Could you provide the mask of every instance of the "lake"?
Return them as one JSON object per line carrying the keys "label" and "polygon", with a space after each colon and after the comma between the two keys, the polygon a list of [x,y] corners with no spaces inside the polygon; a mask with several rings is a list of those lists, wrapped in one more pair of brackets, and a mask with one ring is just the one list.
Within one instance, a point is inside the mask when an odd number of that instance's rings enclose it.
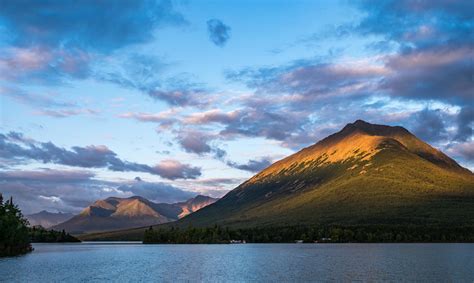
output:
{"label": "lake", "polygon": [[169,281],[298,281],[427,281],[474,282],[474,244],[248,244],[226,245],[143,245],[139,243],[97,243],[86,242],[74,244],[34,244],[35,251],[23,256],[0,259],[0,281],[11,282],[118,281]]}

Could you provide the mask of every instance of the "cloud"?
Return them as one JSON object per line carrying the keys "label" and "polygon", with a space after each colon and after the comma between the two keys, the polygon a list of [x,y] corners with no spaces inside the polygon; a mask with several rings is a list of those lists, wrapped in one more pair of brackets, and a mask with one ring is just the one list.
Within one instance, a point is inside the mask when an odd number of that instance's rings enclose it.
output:
{"label": "cloud", "polygon": [[129,184],[125,184],[118,187],[117,189],[124,192],[130,192],[134,195],[138,195],[155,202],[162,203],[173,203],[187,200],[197,195],[197,193],[184,190],[165,183],[156,183],[146,182],[141,180],[137,180]]}
{"label": "cloud", "polygon": [[[474,22],[464,10],[474,6],[463,1],[418,1],[389,1],[374,4],[370,1],[357,1],[356,6],[363,12],[360,22],[348,23],[328,30],[337,38],[356,35],[366,37],[376,35],[376,40],[391,48],[385,48],[381,54],[363,59],[334,58],[334,56],[296,60],[282,65],[244,68],[225,72],[226,78],[233,82],[240,82],[253,90],[253,94],[234,99],[240,104],[239,112],[243,113],[233,120],[217,111],[189,117],[187,122],[191,124],[218,123],[225,126],[220,135],[229,138],[233,136],[262,137],[279,141],[282,145],[297,148],[316,141],[327,129],[320,131],[321,124],[334,129],[354,119],[373,117],[378,122],[389,118],[391,112],[402,111],[396,104],[409,103],[413,106],[440,102],[451,107],[462,109],[455,124],[452,117],[456,115],[430,109],[420,112],[416,108],[417,115],[405,114],[415,119],[428,119],[423,123],[414,123],[405,119],[397,119],[410,127],[423,138],[430,141],[468,140],[472,135],[472,121],[469,109],[474,88],[471,77],[472,67],[468,59],[474,56],[470,46],[473,39],[472,30]],[[368,104],[370,100],[387,101],[379,111]],[[324,32],[324,39],[330,34]]]}
{"label": "cloud", "polygon": [[425,109],[415,114],[412,119],[419,122],[414,131],[417,136],[423,140],[431,143],[446,139],[448,134],[444,120],[443,114],[441,110],[431,110],[425,107]]}
{"label": "cloud", "polygon": [[[104,81],[139,90],[155,98],[163,98],[166,102],[181,103],[183,99],[176,102],[176,91],[189,92],[192,90],[161,89],[163,81],[160,72],[167,64],[152,56],[122,51],[126,48],[153,41],[156,29],[166,26],[180,26],[188,24],[181,13],[176,11],[171,0],[152,0],[136,1],[128,0],[116,2],[86,0],[81,2],[61,1],[46,1],[34,2],[21,0],[13,2],[9,1],[2,3],[0,14],[0,28],[4,34],[2,38],[4,43],[0,49],[0,66],[1,80],[8,83],[42,86],[64,84],[72,80],[93,78],[98,81]],[[22,96],[25,92],[19,89],[16,96]]]}
{"label": "cloud", "polygon": [[166,183],[156,182],[147,182],[140,180],[121,182],[111,182],[94,179],[94,174],[88,171],[44,169],[42,170],[27,170],[5,171],[0,173],[0,182],[1,192],[5,197],[13,196],[15,203],[19,204],[25,214],[35,213],[42,210],[68,212],[77,213],[95,201],[109,197],[129,197],[134,195],[138,195],[157,202],[172,203],[189,199],[197,194]]}
{"label": "cloud", "polygon": [[319,60],[297,60],[284,65],[274,67],[246,68],[236,71],[227,71],[226,76],[228,80],[245,83],[249,87],[255,89],[260,95],[248,101],[254,104],[264,105],[270,102],[278,102],[288,107],[299,109],[310,109],[314,112],[314,107],[324,101],[337,98],[341,99],[353,96],[367,95],[377,90],[380,80],[391,71],[375,60],[358,60],[342,63],[319,62]]}
{"label": "cloud", "polygon": [[195,131],[186,131],[188,132],[183,132],[178,135],[178,141],[185,151],[191,153],[202,154],[211,152],[212,149],[208,142],[211,138],[209,136],[201,132]]}
{"label": "cloud", "polygon": [[175,160],[163,160],[158,164],[153,167],[151,171],[152,172],[164,178],[172,180],[179,179],[195,179],[201,176],[201,168],[197,167],[193,167],[187,164],[183,164]]}
{"label": "cloud", "polygon": [[474,107],[467,105],[462,108],[461,109],[457,117],[457,133],[455,137],[455,140],[460,141],[468,141],[468,140],[473,138],[474,118]]}
{"label": "cloud", "polygon": [[21,162],[25,160],[34,160],[42,162],[87,168],[105,168],[114,171],[119,171],[146,172],[151,174],[158,175],[164,178],[173,180],[178,178],[189,179],[194,179],[201,175],[200,167],[192,167],[186,164],[182,164],[177,161],[167,160],[153,166],[123,160],[117,157],[117,154],[104,145],[92,145],[84,147],[74,146],[70,150],[59,147],[50,142],[40,142],[32,140],[28,142],[24,142],[24,140],[12,139],[12,136],[22,137],[21,133],[10,132],[8,135],[0,134],[0,158]]}
{"label": "cloud", "polygon": [[53,117],[58,118],[65,118],[73,116],[82,115],[97,115],[99,112],[97,110],[89,109],[72,109],[70,110],[43,110],[35,112],[36,115]]}
{"label": "cloud", "polygon": [[8,37],[12,45],[21,46],[45,46],[51,48],[56,48],[62,46],[72,47],[106,53],[127,45],[146,42],[153,38],[153,30],[160,26],[185,24],[186,22],[182,15],[175,11],[171,1],[156,1],[152,0],[138,1],[127,0],[118,2],[98,1],[86,1],[77,2],[63,1],[3,1],[0,13],[1,22],[8,32]]}
{"label": "cloud", "polygon": [[470,142],[460,143],[456,143],[452,145],[448,149],[448,153],[452,154],[454,156],[463,158],[472,163],[474,163],[474,141],[468,141]]}
{"label": "cloud", "polygon": [[250,160],[245,164],[239,164],[235,162],[229,161],[226,164],[234,168],[247,171],[254,173],[254,172],[258,172],[264,169],[272,164],[272,160],[268,157],[264,157],[258,160]]}
{"label": "cloud", "polygon": [[58,100],[54,94],[31,93],[15,87],[0,86],[0,95],[6,96],[10,97],[19,102],[28,105],[40,107],[73,107],[77,106],[76,104],[71,102]]}
{"label": "cloud", "polygon": [[238,110],[231,111],[226,113],[218,109],[214,109],[203,112],[194,113],[185,118],[184,121],[185,124],[208,124],[213,122],[218,123],[226,124],[231,123],[239,119],[243,116],[242,112]]}
{"label": "cloud", "polygon": [[180,88],[178,89],[163,90],[159,89],[151,90],[148,93],[149,96],[155,99],[167,102],[170,106],[196,106],[204,104],[205,100],[200,100],[200,97],[204,99],[206,95],[206,91],[202,89],[192,88]]}
{"label": "cloud", "polygon": [[74,78],[77,79],[84,79],[90,75],[90,67],[91,55],[81,50],[73,48],[69,49],[62,48],[53,50],[43,47],[34,46],[32,47],[12,47],[0,49],[2,55],[0,55],[0,72],[5,75],[0,78],[8,82],[15,82],[33,84],[57,84],[62,82],[66,79]]}
{"label": "cloud", "polygon": [[436,99],[458,103],[462,103],[469,102],[474,92],[474,86],[472,82],[472,64],[465,58],[470,58],[474,57],[474,51],[468,46],[455,46],[448,45],[442,46],[411,50],[388,57],[386,65],[391,71],[390,75],[386,76],[381,84],[380,88],[384,90],[388,90],[392,96],[399,96],[420,99]]}
{"label": "cloud", "polygon": [[75,183],[80,182],[89,181],[96,175],[89,171],[47,169],[42,170],[38,171],[25,170],[9,171],[0,172],[0,180],[5,181],[18,181],[37,182],[48,183],[46,182],[57,183]]}
{"label": "cloud", "polygon": [[207,27],[209,35],[209,38],[216,46],[223,47],[229,39],[230,38],[230,34],[231,28],[223,23],[223,22],[217,19],[212,19],[207,21]]}
{"label": "cloud", "polygon": [[143,122],[150,122],[159,124],[162,129],[166,129],[169,128],[179,121],[176,117],[180,109],[172,108],[171,109],[157,113],[149,113],[137,112],[139,113],[130,112],[124,113],[119,115],[120,118],[133,119]]}

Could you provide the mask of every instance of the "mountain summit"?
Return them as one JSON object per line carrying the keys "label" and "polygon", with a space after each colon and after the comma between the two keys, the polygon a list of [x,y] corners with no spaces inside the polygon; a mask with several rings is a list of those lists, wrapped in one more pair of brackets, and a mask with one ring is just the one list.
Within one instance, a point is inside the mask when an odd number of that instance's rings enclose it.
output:
{"label": "mountain summit", "polygon": [[215,203],[177,222],[178,224],[203,226],[216,224],[233,226],[280,225],[320,224],[327,225],[367,225],[374,224],[389,225],[393,224],[426,225],[474,225],[474,176],[471,171],[462,167],[445,154],[419,139],[404,128],[372,124],[358,120],[347,125],[340,131],[304,149],[273,164],[239,186]]}
{"label": "mountain summit", "polygon": [[79,214],[73,217],[69,220],[53,227],[53,229],[59,230],[63,229],[71,233],[78,234],[123,229],[160,224],[174,221],[184,216],[194,212],[216,201],[216,199],[206,196],[199,195],[184,202],[171,204],[163,203],[154,203],[140,196],[136,196],[125,198],[110,197],[106,199],[97,201],[86,208]]}

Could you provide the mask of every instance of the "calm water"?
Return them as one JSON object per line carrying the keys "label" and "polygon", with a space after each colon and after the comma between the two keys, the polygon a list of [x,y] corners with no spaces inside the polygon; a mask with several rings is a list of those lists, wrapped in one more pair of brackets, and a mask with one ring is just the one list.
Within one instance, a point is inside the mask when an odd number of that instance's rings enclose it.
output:
{"label": "calm water", "polygon": [[474,282],[474,244],[256,244],[234,245],[149,245],[117,243],[82,243],[78,244],[36,244],[34,252],[24,256],[0,260],[0,281],[11,282],[118,281],[271,281],[276,282],[291,281],[427,281]]}

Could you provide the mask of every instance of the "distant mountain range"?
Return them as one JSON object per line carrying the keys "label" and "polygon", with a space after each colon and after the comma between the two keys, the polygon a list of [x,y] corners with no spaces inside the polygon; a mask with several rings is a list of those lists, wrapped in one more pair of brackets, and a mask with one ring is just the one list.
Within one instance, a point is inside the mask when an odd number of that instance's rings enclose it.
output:
{"label": "distant mountain range", "polygon": [[142,197],[136,196],[128,198],[121,198],[111,197],[104,200],[98,200],[88,207],[84,209],[81,213],[62,223],[52,226],[52,229],[59,230],[65,230],[70,233],[77,234],[106,231],[137,227],[147,226],[165,223],[177,220],[206,206],[218,200],[207,196],[199,195],[186,201],[172,204],[162,203],[154,203]]}
{"label": "distant mountain range", "polygon": [[30,224],[30,226],[41,226],[45,228],[49,228],[53,226],[68,220],[74,216],[72,213],[64,213],[60,212],[56,213],[50,212],[44,210],[35,214],[27,215],[26,216]]}
{"label": "distant mountain range", "polygon": [[[273,164],[234,189],[218,201],[174,223],[179,226],[206,226],[219,225],[233,227],[249,227],[302,225],[347,226],[387,225],[455,227],[474,227],[474,174],[469,170],[462,167],[443,153],[419,139],[404,128],[372,124],[359,120],[346,126],[340,131],[327,137],[319,142]],[[99,236],[101,238],[140,238],[144,230],[135,229]]]}

